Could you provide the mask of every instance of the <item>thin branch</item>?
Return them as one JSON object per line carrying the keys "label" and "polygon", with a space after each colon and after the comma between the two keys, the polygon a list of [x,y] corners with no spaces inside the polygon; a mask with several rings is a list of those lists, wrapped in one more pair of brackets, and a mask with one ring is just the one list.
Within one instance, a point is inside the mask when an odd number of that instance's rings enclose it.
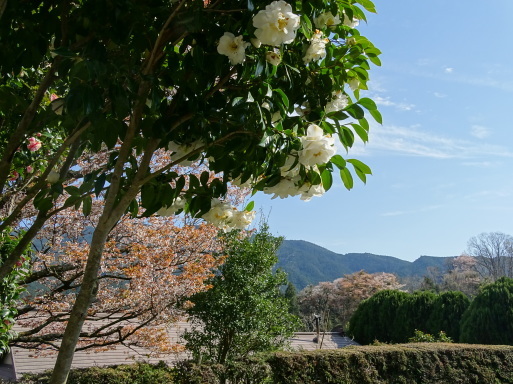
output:
{"label": "thin branch", "polygon": [[172,21],[177,15],[179,11],[183,6],[186,2],[186,0],[181,0],[174,10],[170,15],[162,27],[154,46],[145,68],[144,69],[142,74],[147,75],[151,73],[157,60],[157,51],[166,43],[163,40],[166,29],[167,29]]}

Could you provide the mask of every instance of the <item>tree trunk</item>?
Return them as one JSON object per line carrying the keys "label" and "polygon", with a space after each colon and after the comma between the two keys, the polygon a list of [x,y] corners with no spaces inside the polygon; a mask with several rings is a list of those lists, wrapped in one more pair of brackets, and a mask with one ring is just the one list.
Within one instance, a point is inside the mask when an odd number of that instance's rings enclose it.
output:
{"label": "tree trunk", "polygon": [[86,318],[89,307],[96,295],[98,286],[98,272],[100,268],[102,255],[107,237],[112,227],[110,221],[100,221],[94,232],[82,283],[81,288],[71,312],[69,321],[63,336],[62,343],[58,354],[56,363],[49,384],[65,384],[70,370],[75,350],[83,324]]}

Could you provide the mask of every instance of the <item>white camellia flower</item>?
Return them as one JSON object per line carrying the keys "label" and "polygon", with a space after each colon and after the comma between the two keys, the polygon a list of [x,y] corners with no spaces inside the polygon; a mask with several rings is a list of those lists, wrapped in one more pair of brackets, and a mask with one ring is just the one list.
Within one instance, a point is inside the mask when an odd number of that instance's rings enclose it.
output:
{"label": "white camellia flower", "polygon": [[218,227],[222,227],[226,221],[230,219],[233,215],[234,210],[236,210],[232,205],[226,202],[222,202],[217,199],[213,199],[210,210],[202,216],[204,220]]}
{"label": "white camellia flower", "polygon": [[156,213],[161,216],[165,217],[174,215],[176,212],[185,207],[186,200],[181,197],[177,197],[171,206],[167,207],[163,207],[159,209]]}
{"label": "white camellia flower", "polygon": [[314,19],[314,23],[317,29],[322,29],[340,24],[341,22],[340,18],[338,14],[335,16],[330,12],[326,12],[321,14],[316,18]]}
{"label": "white camellia flower", "polygon": [[299,193],[298,189],[293,180],[288,178],[284,178],[277,184],[271,187],[264,188],[263,192],[266,194],[274,194],[273,199],[278,197],[282,199],[291,196],[295,196]]}
{"label": "white camellia flower", "polygon": [[328,102],[325,108],[325,112],[328,113],[340,111],[347,107],[349,103],[349,100],[347,96],[340,91],[335,91],[332,95],[332,100]]}
{"label": "white camellia flower", "polygon": [[243,229],[250,225],[255,217],[256,213],[255,211],[238,211],[233,214],[232,218],[228,221],[228,226],[234,229]]}
{"label": "white camellia flower", "polygon": [[251,223],[255,216],[256,212],[252,211],[239,211],[228,202],[223,202],[217,199],[213,199],[210,210],[201,217],[209,223],[219,228],[225,232],[235,229],[243,229]]}
{"label": "white camellia flower", "polygon": [[316,31],[310,40],[310,45],[307,50],[303,59],[304,63],[306,64],[312,61],[317,61],[322,59],[326,57],[326,48],[325,50],[326,45],[329,41],[329,39],[323,37],[323,33],[317,29]]}
{"label": "white camellia flower", "polygon": [[300,25],[300,17],[292,12],[292,8],[289,4],[282,0],[274,1],[270,4],[266,6],[265,10],[259,11],[253,18],[253,26],[256,28],[255,35],[260,41],[264,45],[278,46],[291,43],[296,38],[296,32]]}
{"label": "white camellia flower", "polygon": [[229,59],[231,64],[234,65],[240,64],[245,61],[245,50],[249,43],[243,41],[243,35],[235,37],[235,35],[229,32],[225,32],[223,36],[220,39],[217,49],[218,53],[227,56]]}
{"label": "white camellia flower", "polygon": [[348,26],[346,27],[354,28],[358,26],[359,24],[359,20],[355,18],[350,19],[347,15],[344,14],[343,25]]}
{"label": "white camellia flower", "polygon": [[326,191],[322,185],[323,184],[313,185],[309,183],[305,183],[300,189],[301,195],[301,200],[307,201],[311,200],[312,197],[319,197],[323,195]]}
{"label": "white camellia flower", "polygon": [[360,82],[358,78],[353,78],[348,81],[348,84],[351,90],[354,91],[358,89],[360,85]]}
{"label": "white camellia flower", "polygon": [[297,153],[293,153],[295,154],[290,154],[287,158],[284,165],[280,168],[280,172],[282,177],[289,177],[293,178],[299,175],[299,171],[300,171]]}
{"label": "white camellia flower", "polygon": [[311,108],[308,102],[304,102],[302,105],[295,107],[295,112],[302,118],[303,118],[311,112]]}
{"label": "white camellia flower", "polygon": [[252,45],[256,48],[260,48],[262,43],[261,42],[259,39],[255,38],[251,38],[250,41]]}
{"label": "white camellia flower", "polygon": [[[200,147],[204,145],[204,141],[198,140],[191,143],[185,144],[180,144],[173,142],[169,142],[168,146],[168,150],[173,152],[171,159],[172,161],[176,161],[181,158],[194,151]],[[185,166],[191,165],[193,161],[187,160],[183,160],[178,164]],[[194,157],[197,159],[200,154],[198,154]]]}
{"label": "white camellia flower", "polygon": [[266,53],[266,61],[271,64],[275,66],[279,65],[281,62],[281,55],[275,52],[270,51]]}
{"label": "white camellia flower", "polygon": [[[280,111],[275,111],[277,112],[272,113],[271,119],[271,124],[272,122],[273,126],[282,119]],[[272,112],[270,107],[269,103],[265,102],[263,102],[261,106],[261,107],[266,109],[271,112]]]}
{"label": "white camellia flower", "polygon": [[307,135],[300,138],[302,145],[302,150],[298,151],[299,157],[299,162],[305,166],[312,167],[318,164],[324,164],[329,161],[332,156],[336,153],[335,140],[329,135],[324,135],[322,128],[312,123],[307,130]]}

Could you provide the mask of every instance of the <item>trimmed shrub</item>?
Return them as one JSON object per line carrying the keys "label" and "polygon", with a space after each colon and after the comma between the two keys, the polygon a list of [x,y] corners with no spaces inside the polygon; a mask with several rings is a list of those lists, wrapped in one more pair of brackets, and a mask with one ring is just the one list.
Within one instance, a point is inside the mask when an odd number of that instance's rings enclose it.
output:
{"label": "trimmed shrub", "polygon": [[268,355],[264,354],[261,354],[236,361],[230,361],[224,364],[207,363],[199,364],[192,361],[187,361],[179,363],[176,368],[176,383],[185,384],[215,384],[227,382],[231,384],[256,384],[273,383],[271,369],[267,361]]}
{"label": "trimmed shrub", "polygon": [[438,297],[435,293],[428,291],[420,291],[408,295],[407,299],[398,303],[397,314],[398,320],[394,325],[394,339],[389,341],[405,343],[403,342],[408,342],[409,338],[414,336],[416,329],[424,332],[428,331],[427,321],[432,312],[434,303]]}
{"label": "trimmed shrub", "polygon": [[513,383],[513,347],[504,347],[437,343],[433,344],[422,343],[416,344],[377,346],[349,347],[337,350],[294,353],[276,353],[268,360],[273,372],[273,382],[279,384],[312,384],[316,383],[331,384],[386,384],[390,383],[415,384],[463,383],[470,384],[495,383]]}
{"label": "trimmed shrub", "polygon": [[494,283],[484,286],[472,302],[467,310],[464,314],[461,321],[461,330],[460,341],[470,343],[493,344],[502,344],[513,345],[513,279],[504,277],[499,279]]}
{"label": "trimmed shrub", "polygon": [[455,342],[459,342],[460,330],[460,325],[461,319],[464,313],[470,305],[470,300],[466,295],[459,291],[450,291],[439,294],[433,304],[431,313],[427,321],[427,328],[430,333],[436,334],[442,331]]}
{"label": "trimmed shrub", "polygon": [[[153,384],[157,383],[162,384],[170,384],[175,383],[173,369],[167,366],[163,361],[155,365],[142,363],[128,365],[124,365],[105,367],[93,367],[81,369],[73,369],[70,373],[67,384]],[[26,384],[36,383],[41,384],[48,384],[51,373],[47,373],[40,375],[26,375],[21,383]]]}
{"label": "trimmed shrub", "polygon": [[351,319],[349,324],[348,331],[359,343],[365,344],[369,344],[376,340],[384,342],[398,342],[405,341],[396,329],[404,319],[398,318],[398,309],[409,298],[409,294],[405,292],[394,290],[384,290],[361,302]]}
{"label": "trimmed shrub", "polygon": [[437,334],[443,330],[453,341],[458,341],[460,332],[460,320],[464,312],[469,307],[469,299],[460,292],[446,292],[439,294],[424,291],[411,294],[398,291],[382,291],[361,303],[350,321],[348,332],[360,343],[369,344],[375,341],[390,343],[404,343],[414,336],[416,329],[425,333]]}

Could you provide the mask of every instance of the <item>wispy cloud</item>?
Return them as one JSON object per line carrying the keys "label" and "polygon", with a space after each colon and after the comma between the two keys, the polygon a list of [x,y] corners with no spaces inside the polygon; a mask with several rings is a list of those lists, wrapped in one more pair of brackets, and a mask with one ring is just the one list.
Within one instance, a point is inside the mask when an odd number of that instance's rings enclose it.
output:
{"label": "wispy cloud", "polygon": [[466,166],[484,168],[489,168],[497,166],[502,164],[501,162],[483,161],[466,161],[461,163],[462,165]]}
{"label": "wispy cloud", "polygon": [[438,98],[443,98],[447,97],[447,95],[439,92],[434,92],[433,95]]}
{"label": "wispy cloud", "polygon": [[443,207],[443,205],[429,205],[431,206],[422,207],[417,209],[409,210],[401,210],[385,212],[381,214],[381,216],[388,217],[394,216],[398,216],[414,214],[431,211],[439,209]]}
{"label": "wispy cloud", "polygon": [[401,155],[405,155],[441,159],[453,159],[476,160],[486,157],[502,157],[513,158],[513,153],[508,148],[497,145],[492,145],[481,142],[475,142],[440,136],[431,132],[423,131],[416,127],[403,127],[391,125],[380,126],[376,125],[371,127],[369,141],[366,145],[359,145],[358,143],[351,149],[350,153],[360,155],[371,155],[383,153],[393,153]]}
{"label": "wispy cloud", "polygon": [[401,74],[402,77],[408,75],[446,81],[474,86],[487,87],[512,92],[513,90],[512,71],[511,67],[504,67],[500,66],[493,71],[486,71],[489,65],[480,72],[477,73],[478,69],[463,71],[463,69],[457,70],[454,67],[444,66],[440,63],[433,60],[423,59],[418,59],[415,66],[410,63],[396,63],[388,65],[388,69]]}
{"label": "wispy cloud", "polygon": [[478,125],[473,125],[471,128],[471,135],[477,138],[482,139],[486,138],[486,137],[490,136],[491,132],[492,131],[488,128],[484,126]]}
{"label": "wispy cloud", "polygon": [[393,107],[399,110],[405,111],[409,111],[413,109],[416,105],[407,103],[399,102],[395,102],[391,100],[387,96],[386,98],[379,96],[377,96],[372,99],[376,102],[377,105],[389,107]]}
{"label": "wispy cloud", "polygon": [[493,190],[486,190],[478,191],[474,193],[464,196],[465,199],[476,202],[485,200],[489,199],[504,198],[508,198],[512,195],[511,194],[510,190],[506,191],[506,190],[495,189]]}

